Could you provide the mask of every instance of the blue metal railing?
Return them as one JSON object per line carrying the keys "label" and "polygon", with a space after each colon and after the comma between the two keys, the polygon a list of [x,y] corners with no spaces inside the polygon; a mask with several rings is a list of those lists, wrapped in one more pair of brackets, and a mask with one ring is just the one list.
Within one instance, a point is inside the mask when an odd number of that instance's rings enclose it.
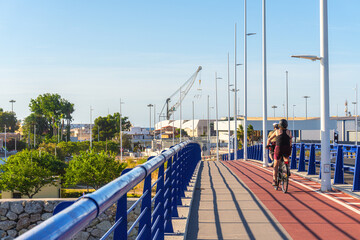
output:
{"label": "blue metal railing", "polygon": [[[19,237],[18,239],[50,240],[51,239],[71,239],[75,234],[83,229],[93,220],[116,202],[117,204],[115,223],[105,234],[101,239],[107,239],[113,232],[115,240],[126,239],[138,223],[138,234],[136,239],[151,239],[164,240],[164,232],[169,233],[173,232],[172,221],[172,217],[178,216],[177,209],[177,205],[181,204],[181,197],[185,196],[184,192],[198,163],[201,159],[201,152],[199,144],[189,141],[187,141],[172,147],[168,150],[155,157],[150,157],[147,162],[132,169],[125,169],[120,177],[114,180],[93,193],[83,196],[73,203],[66,203],[59,205],[54,216]],[[144,180],[143,195],[127,210],[127,192]],[[141,202],[141,212],[137,219],[129,229],[127,229],[127,215]],[[151,181],[152,173],[158,169],[158,174],[157,179],[152,185]],[[156,185],[156,192],[154,197],[152,197],[152,190]]]}
{"label": "blue metal railing", "polygon": [[[330,149],[331,157],[336,159],[335,163],[331,163],[331,166],[334,170],[334,184],[344,184],[344,173],[346,172],[354,174],[353,181],[353,191],[360,191],[360,146],[352,145],[337,145],[331,144]],[[316,151],[321,151],[321,144],[317,144],[295,143],[292,147],[292,153],[290,157],[291,161],[290,165],[290,169],[296,169],[300,172],[306,172],[306,162],[308,167],[307,172],[308,175],[316,175],[316,165],[320,166],[320,161],[316,159]],[[262,145],[254,145],[248,147],[248,158],[251,159],[262,161]],[[353,159],[355,160],[355,166],[349,165],[344,165],[344,158]],[[229,160],[228,154],[224,154],[222,157],[223,160]],[[308,157],[306,157],[306,151],[309,151]],[[232,153],[230,160],[234,159]],[[318,177],[321,178],[321,170]],[[297,157],[297,152],[300,154]]]}

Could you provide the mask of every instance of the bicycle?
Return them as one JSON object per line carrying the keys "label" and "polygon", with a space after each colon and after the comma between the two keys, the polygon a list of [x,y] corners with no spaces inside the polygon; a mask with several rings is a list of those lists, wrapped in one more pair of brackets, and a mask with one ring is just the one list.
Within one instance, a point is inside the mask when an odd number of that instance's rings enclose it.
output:
{"label": "bicycle", "polygon": [[286,193],[288,189],[289,179],[290,173],[289,164],[284,162],[283,157],[282,157],[279,164],[278,177],[277,183],[274,187],[277,191],[281,182],[281,187],[283,192]]}

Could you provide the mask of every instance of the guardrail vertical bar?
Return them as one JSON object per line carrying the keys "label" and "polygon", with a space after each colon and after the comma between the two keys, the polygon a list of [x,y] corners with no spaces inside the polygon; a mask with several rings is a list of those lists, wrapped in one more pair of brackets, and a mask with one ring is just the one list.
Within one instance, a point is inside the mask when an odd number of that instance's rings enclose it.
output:
{"label": "guardrail vertical bar", "polygon": [[356,155],[355,166],[354,173],[353,186],[352,191],[360,191],[360,147],[357,147],[356,150]]}
{"label": "guardrail vertical bar", "polygon": [[297,157],[296,159],[297,153],[297,146],[298,145],[294,144],[292,146],[292,153],[291,158],[290,169],[296,169],[297,167]]}
{"label": "guardrail vertical bar", "polygon": [[164,218],[165,223],[164,224],[164,232],[169,233],[173,233],[173,228],[171,219],[172,215],[173,197],[174,188],[173,187],[173,168],[172,161],[173,163],[173,158],[169,158],[167,164],[167,172],[165,182],[164,191],[168,193],[164,196],[165,200],[164,209],[165,213]]}
{"label": "guardrail vertical bar", "polygon": [[[139,234],[140,232],[144,228],[144,233],[140,236],[139,240],[146,240],[151,239],[151,214],[152,210],[151,201],[151,172],[145,179],[144,181],[143,194],[147,192],[146,196],[142,199],[141,209],[141,213],[144,211],[146,211],[143,216],[139,222]],[[149,160],[154,157],[149,157],[147,161],[149,161]]]}
{"label": "guardrail vertical bar", "polygon": [[315,161],[315,144],[311,144],[310,146],[310,150],[308,166],[308,173],[306,174],[311,175],[312,175],[316,174]]}
{"label": "guardrail vertical bar", "polygon": [[[117,206],[116,210],[115,221],[116,222],[120,219],[122,219],[118,226],[115,230],[113,239],[116,240],[127,239],[127,194],[124,194],[117,202]],[[130,169],[125,169],[122,171],[121,176],[128,172],[132,170],[132,168],[128,168]]]}
{"label": "guardrail vertical bar", "polygon": [[156,225],[153,229],[152,234],[152,239],[159,240],[164,240],[164,189],[164,166],[165,162],[159,167],[158,174],[158,179],[161,179],[157,182],[156,187],[156,194],[159,194],[155,200],[154,210],[155,209],[157,209],[153,217],[153,224],[157,224]]}
{"label": "guardrail vertical bar", "polygon": [[304,172],[305,170],[305,145],[302,143],[301,142],[300,149],[300,153],[299,160],[298,171],[300,172]]}
{"label": "guardrail vertical bar", "polygon": [[344,184],[344,170],[343,153],[343,147],[342,145],[338,145],[337,148],[337,154],[335,167],[334,180],[334,184]]}
{"label": "guardrail vertical bar", "polygon": [[263,154],[262,156],[263,149],[263,145],[260,145],[259,152],[259,160],[262,161],[263,161]]}
{"label": "guardrail vertical bar", "polygon": [[177,209],[178,201],[179,183],[179,162],[178,153],[173,156],[173,163],[172,184],[173,188],[172,195],[172,217],[179,217]]}

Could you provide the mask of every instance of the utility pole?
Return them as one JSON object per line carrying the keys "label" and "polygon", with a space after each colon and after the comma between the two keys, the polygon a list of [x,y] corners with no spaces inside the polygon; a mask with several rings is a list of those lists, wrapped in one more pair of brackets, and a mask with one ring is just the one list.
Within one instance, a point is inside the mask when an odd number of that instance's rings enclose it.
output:
{"label": "utility pole", "polygon": [[288,122],[288,71],[286,71],[286,119]]}
{"label": "utility pole", "polygon": [[92,112],[93,110],[91,106],[90,107],[90,152],[92,149]]}
{"label": "utility pole", "polygon": [[[121,105],[125,103],[121,101],[121,97],[120,99],[120,113],[119,111],[120,117],[120,131],[119,135],[120,141],[120,159],[122,162],[123,158],[123,148],[122,144],[123,146],[122,139],[122,110]],[[151,115],[150,118],[151,120]]]}
{"label": "utility pole", "polygon": [[13,104],[17,101],[13,100],[8,101],[11,103],[11,111],[13,114]]}

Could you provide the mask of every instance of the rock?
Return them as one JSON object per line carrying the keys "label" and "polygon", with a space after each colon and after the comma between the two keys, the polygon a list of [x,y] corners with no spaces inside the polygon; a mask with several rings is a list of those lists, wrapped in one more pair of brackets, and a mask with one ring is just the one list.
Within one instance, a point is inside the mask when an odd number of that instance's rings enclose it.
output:
{"label": "rock", "polygon": [[53,216],[53,214],[51,213],[45,213],[41,215],[41,220],[45,221],[46,220]]}
{"label": "rock", "polygon": [[43,207],[41,203],[37,201],[29,201],[28,203],[27,201],[25,208],[25,212],[29,213],[30,214],[37,213],[41,213],[43,209]]}
{"label": "rock", "polygon": [[11,211],[9,211],[6,215],[6,217],[10,220],[16,220],[18,217],[19,216]]}
{"label": "rock", "polygon": [[106,232],[108,229],[109,231],[109,227],[110,229],[112,225],[111,224],[109,221],[104,221],[100,222],[97,226],[96,224],[96,228]]}
{"label": "rock", "polygon": [[4,222],[0,222],[0,229],[3,230],[8,230],[14,228],[16,226],[16,222],[12,221],[2,221]]}
{"label": "rock", "polygon": [[99,239],[92,236],[90,236],[88,240],[97,240]]}
{"label": "rock", "polygon": [[1,216],[0,219],[2,221],[4,221],[8,219],[6,216]]}
{"label": "rock", "polygon": [[0,230],[0,237],[2,238],[6,236],[6,232],[4,230]]}
{"label": "rock", "polygon": [[29,224],[28,230],[29,230],[37,226],[37,224],[31,224],[30,226]]}
{"label": "rock", "polygon": [[38,221],[41,220],[41,215],[39,214],[34,214],[30,215],[30,222],[33,223]]}
{"label": "rock", "polygon": [[0,239],[3,240],[13,240],[14,238],[10,236],[6,236],[6,237]]}
{"label": "rock", "polygon": [[19,236],[23,234],[28,231],[27,229],[23,229],[19,231],[18,234]]}
{"label": "rock", "polygon": [[17,214],[21,214],[23,212],[24,208],[21,202],[11,202],[10,206],[10,210],[15,213]]}
{"label": "rock", "polygon": [[38,220],[36,224],[38,225],[42,223],[43,221],[40,220],[39,222]]}
{"label": "rock", "polygon": [[29,214],[27,213],[23,213],[19,215],[19,219],[27,217],[29,217]]}
{"label": "rock", "polygon": [[103,221],[108,219],[108,216],[104,213],[103,213],[99,215],[98,218],[100,221]]}
{"label": "rock", "polygon": [[7,214],[8,210],[9,209],[1,208],[0,206],[0,216],[5,216]]}
{"label": "rock", "polygon": [[15,230],[8,230],[7,233],[9,236],[15,238],[17,235],[17,231]]}
{"label": "rock", "polygon": [[90,234],[90,233],[82,231],[78,232],[74,237],[73,240],[87,240],[89,238]]}
{"label": "rock", "polygon": [[0,208],[9,209],[10,207],[10,206],[9,202],[2,202],[0,206]]}
{"label": "rock", "polygon": [[44,205],[44,211],[51,213],[53,212],[54,208],[54,204],[50,202],[45,202]]}
{"label": "rock", "polygon": [[91,233],[91,235],[97,238],[101,238],[105,233],[106,232],[99,229],[94,229]]}
{"label": "rock", "polygon": [[18,220],[16,228],[19,232],[19,230],[27,228],[30,224],[30,219],[28,217],[26,218],[27,217],[19,219],[19,222]]}
{"label": "rock", "polygon": [[86,231],[90,233],[94,228],[88,227],[87,229],[86,227]]}

